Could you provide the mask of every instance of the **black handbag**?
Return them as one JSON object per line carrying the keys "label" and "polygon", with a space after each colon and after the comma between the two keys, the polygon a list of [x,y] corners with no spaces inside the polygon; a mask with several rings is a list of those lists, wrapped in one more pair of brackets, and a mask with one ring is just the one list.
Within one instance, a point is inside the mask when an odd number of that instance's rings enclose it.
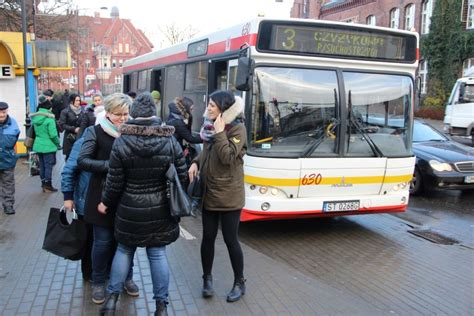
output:
{"label": "black handbag", "polygon": [[171,154],[171,161],[168,169],[165,175],[167,179],[167,193],[169,200],[170,210],[170,214],[175,217],[195,216],[193,209],[192,202],[190,198],[187,193],[182,186],[178,176],[177,171],[174,164],[175,157],[173,143],[170,138]]}
{"label": "black handbag", "polygon": [[188,194],[191,198],[192,202],[192,210],[193,214],[200,214],[202,211],[202,201],[204,189],[203,186],[202,178],[198,175],[188,186],[188,191],[187,189]]}
{"label": "black handbag", "polygon": [[32,125],[28,128],[24,142],[25,147],[29,149],[33,147],[36,135],[35,132],[34,126]]}
{"label": "black handbag", "polygon": [[87,234],[87,230],[84,222],[77,217],[76,210],[68,211],[63,208],[51,208],[50,211],[46,230],[43,245],[43,249],[63,258],[71,260],[79,260],[82,258],[83,252],[86,246]]}

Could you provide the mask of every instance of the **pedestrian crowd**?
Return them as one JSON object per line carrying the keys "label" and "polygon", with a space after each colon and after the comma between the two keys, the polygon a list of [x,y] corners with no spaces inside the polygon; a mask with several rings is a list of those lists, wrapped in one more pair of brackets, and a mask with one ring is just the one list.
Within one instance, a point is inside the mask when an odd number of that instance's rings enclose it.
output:
{"label": "pedestrian crowd", "polygon": [[[131,296],[139,296],[141,291],[133,279],[133,260],[137,247],[144,247],[149,261],[156,309],[155,315],[167,315],[168,294],[170,269],[165,249],[179,237],[179,218],[170,214],[169,184],[165,173],[173,163],[182,186],[186,188],[190,184],[199,187],[198,207],[201,213],[203,236],[201,244],[202,282],[202,297],[209,298],[214,296],[212,272],[217,232],[220,224],[234,274],[234,283],[227,296],[227,302],[236,302],[245,294],[244,259],[238,236],[241,211],[245,201],[243,166],[243,157],[246,151],[246,130],[244,124],[244,105],[242,99],[229,91],[219,90],[211,94],[204,115],[204,122],[199,133],[192,133],[194,102],[186,97],[177,97],[168,105],[166,122],[162,120],[161,93],[155,90],[150,93],[115,93],[104,98],[95,94],[90,105],[83,106],[80,95],[66,91],[61,98],[54,98],[54,92],[48,89],[39,96],[37,111],[31,114],[34,141],[30,149],[39,159],[39,172],[42,192],[57,193],[52,177],[58,150],[62,150],[65,162],[61,175],[61,191],[64,197],[63,207],[66,212],[74,209],[86,229],[85,248],[81,257],[82,278],[91,285],[91,301],[101,305],[100,315],[114,315],[118,299],[123,292]],[[14,201],[15,189],[14,170],[17,159],[15,148],[20,132],[17,121],[8,114],[9,104],[0,101],[0,197],[5,215],[15,215]],[[201,152],[193,145],[203,143]]]}

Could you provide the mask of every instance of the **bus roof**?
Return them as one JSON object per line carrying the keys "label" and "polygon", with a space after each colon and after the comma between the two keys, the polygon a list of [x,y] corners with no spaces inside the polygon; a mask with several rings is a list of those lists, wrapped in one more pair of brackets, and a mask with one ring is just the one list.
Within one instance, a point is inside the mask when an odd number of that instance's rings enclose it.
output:
{"label": "bus roof", "polygon": [[195,44],[206,41],[206,46],[207,50],[202,54],[196,56],[208,56],[233,52],[238,52],[241,46],[245,44],[252,46],[256,45],[259,26],[262,21],[289,22],[289,23],[300,22],[308,24],[323,25],[336,25],[354,28],[387,31],[394,33],[415,35],[418,39],[418,34],[414,32],[383,27],[371,26],[360,24],[350,24],[342,22],[318,20],[298,19],[275,19],[255,18],[227,28],[211,33],[201,35],[187,41],[159,50],[154,51],[125,61],[123,67],[124,73],[128,73],[137,70],[154,68],[158,64],[163,65],[175,63],[188,59],[188,47]]}

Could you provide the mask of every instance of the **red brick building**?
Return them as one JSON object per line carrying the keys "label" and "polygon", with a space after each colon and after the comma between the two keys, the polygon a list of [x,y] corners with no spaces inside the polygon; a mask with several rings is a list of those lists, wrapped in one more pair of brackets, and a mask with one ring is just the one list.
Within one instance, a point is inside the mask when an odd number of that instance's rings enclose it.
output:
{"label": "red brick building", "polygon": [[[429,33],[430,20],[434,7],[436,4],[436,0],[323,0],[319,1],[303,0],[295,0],[291,12],[291,17],[339,21],[344,21],[350,23],[358,23],[416,31],[422,36]],[[463,1],[463,9],[460,13],[460,18],[465,24],[467,30],[474,29],[474,0],[456,0]],[[426,93],[426,86],[428,70],[428,65],[422,58],[420,61],[419,73],[422,79],[421,93]],[[469,58],[464,63],[463,67],[465,70],[474,65],[474,58]]]}
{"label": "red brick building", "polygon": [[78,91],[86,96],[100,92],[105,95],[122,90],[122,64],[126,60],[152,51],[153,45],[143,32],[135,27],[129,19],[120,19],[118,10],[115,6],[111,11],[111,16],[107,18],[101,17],[98,12],[93,16],[85,16],[77,15],[70,22],[77,25],[76,31],[68,36],[72,51],[72,63],[73,69],[68,71],[43,71],[39,79],[39,90],[50,88],[54,91],[68,89]]}

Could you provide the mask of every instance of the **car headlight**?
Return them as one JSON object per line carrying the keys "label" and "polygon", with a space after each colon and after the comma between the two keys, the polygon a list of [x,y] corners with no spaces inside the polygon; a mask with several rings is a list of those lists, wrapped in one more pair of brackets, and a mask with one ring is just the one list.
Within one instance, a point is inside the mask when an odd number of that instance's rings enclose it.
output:
{"label": "car headlight", "polygon": [[453,169],[451,165],[447,163],[440,162],[436,160],[430,160],[429,163],[432,169],[442,172],[443,171],[452,171]]}

